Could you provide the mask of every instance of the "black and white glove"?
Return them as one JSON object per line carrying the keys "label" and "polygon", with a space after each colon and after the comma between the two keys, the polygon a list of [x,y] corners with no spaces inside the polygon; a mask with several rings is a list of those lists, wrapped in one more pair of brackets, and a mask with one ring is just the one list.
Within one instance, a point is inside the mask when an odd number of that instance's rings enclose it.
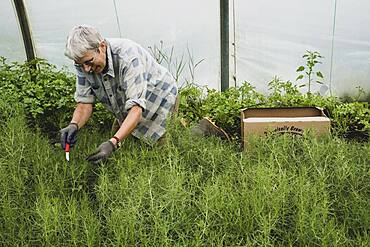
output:
{"label": "black and white glove", "polygon": [[109,140],[109,141],[104,142],[98,147],[94,153],[87,157],[87,161],[88,161],[94,164],[98,164],[99,162],[107,159],[116,149],[116,148],[113,143]]}
{"label": "black and white glove", "polygon": [[70,148],[71,147],[76,143],[77,139],[78,125],[75,123],[70,123],[68,126],[60,130],[61,142],[61,146],[63,150],[65,149],[66,145],[66,143],[70,144]]}

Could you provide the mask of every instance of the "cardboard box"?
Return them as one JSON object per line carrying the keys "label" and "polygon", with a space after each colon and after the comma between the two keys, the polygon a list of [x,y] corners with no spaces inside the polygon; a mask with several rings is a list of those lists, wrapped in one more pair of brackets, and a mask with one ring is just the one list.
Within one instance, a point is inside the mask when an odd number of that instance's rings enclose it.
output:
{"label": "cardboard box", "polygon": [[241,134],[244,148],[247,145],[248,139],[251,135],[265,135],[270,132],[281,133],[288,133],[298,135],[303,135],[304,131],[310,128],[314,135],[319,136],[325,133],[328,133],[330,129],[330,119],[324,114],[323,110],[317,107],[287,107],[285,108],[246,108],[241,111]]}

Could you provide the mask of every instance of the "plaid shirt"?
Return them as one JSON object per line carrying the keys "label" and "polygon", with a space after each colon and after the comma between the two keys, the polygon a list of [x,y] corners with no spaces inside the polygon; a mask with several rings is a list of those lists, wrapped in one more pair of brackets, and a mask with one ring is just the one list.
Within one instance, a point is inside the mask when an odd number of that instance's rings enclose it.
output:
{"label": "plaid shirt", "polygon": [[104,104],[108,110],[112,112],[121,126],[128,112],[133,106],[138,105],[143,108],[142,118],[139,124],[132,133],[135,137],[143,139],[149,142],[157,141],[165,132],[166,123],[166,119],[174,106],[177,95],[177,87],[174,79],[167,69],[158,64],[152,56],[143,48],[134,42],[127,39],[107,39],[107,46],[108,70],[105,74],[86,73],[80,68],[76,67],[77,72],[76,89],[74,97],[76,102],[85,103],[95,103],[96,99]]}

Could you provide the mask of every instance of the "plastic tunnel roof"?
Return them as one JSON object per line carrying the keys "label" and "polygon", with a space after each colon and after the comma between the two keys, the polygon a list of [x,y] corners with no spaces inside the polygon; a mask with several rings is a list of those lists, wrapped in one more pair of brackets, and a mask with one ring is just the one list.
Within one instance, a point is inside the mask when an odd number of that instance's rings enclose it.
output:
{"label": "plastic tunnel roof", "polygon": [[[331,1],[314,0],[306,1],[286,0],[276,1],[262,0],[258,1],[246,0],[235,0],[235,17],[236,69],[235,73],[237,80],[245,80],[256,83],[257,89],[264,90],[267,86],[266,82],[276,75],[282,79],[294,82],[297,76],[296,70],[298,66],[305,65],[305,61],[302,57],[306,50],[319,51],[323,57],[322,64],[318,64],[317,68],[323,73],[325,86],[331,88],[334,94],[340,95],[357,93],[356,87],[359,86],[369,93],[370,89],[370,33],[365,31],[370,24],[370,1],[366,0],[346,1],[335,0]],[[324,89],[321,85],[314,82],[316,90]]]}
{"label": "plastic tunnel roof", "polygon": [[7,0],[0,0],[0,20],[2,24],[0,26],[0,32],[1,36],[0,43],[0,55],[14,61],[22,61],[26,60],[26,55],[21,34],[19,28],[18,22],[13,10],[13,6],[11,1]]}
{"label": "plastic tunnel roof", "polygon": [[[199,85],[206,85],[212,88],[220,89],[220,81],[229,76],[230,86],[239,85],[245,81],[249,82],[260,91],[266,91],[268,82],[275,76],[294,82],[297,76],[296,68],[306,63],[302,56],[307,50],[318,51],[324,58],[316,68],[324,74],[324,85],[315,84],[314,89],[323,93],[328,93],[329,89],[335,94],[339,95],[356,93],[356,87],[359,86],[370,92],[370,33],[363,28],[370,25],[370,1],[365,0],[347,1],[328,1],[314,0],[308,1],[286,0],[276,1],[262,0],[258,1],[248,0],[204,0],[200,1],[162,0],[153,1],[141,0],[134,1],[122,0],[103,1],[89,0],[74,1],[70,0],[60,1],[29,0],[23,1],[29,22],[29,26],[36,56],[43,58],[58,66],[66,66],[72,70],[72,62],[64,56],[65,39],[73,25],[86,24],[96,26],[105,37],[120,37],[132,39],[150,50],[163,44],[162,51],[169,55],[173,49],[170,65],[164,64],[174,73],[181,60],[188,62],[180,77],[180,83],[193,82]],[[20,25],[15,9],[15,0],[0,0],[0,16],[1,24],[0,55],[11,61],[25,61],[26,55]],[[229,8],[223,8],[223,3],[227,3]],[[195,64],[200,61],[198,65],[192,68],[191,63]],[[228,60],[226,64],[224,54]]]}
{"label": "plastic tunnel roof", "polygon": [[[154,1],[139,0],[135,1],[108,1],[86,0],[74,1],[68,0],[62,1],[52,0],[46,1],[40,0],[23,1],[27,13],[36,55],[38,57],[45,58],[50,62],[59,66],[67,66],[72,70],[72,62],[64,56],[65,41],[69,31],[74,26],[80,24],[88,24],[97,27],[104,37],[119,37],[131,39],[149,49],[155,46],[159,47],[163,44],[162,51],[169,56],[173,49],[173,56],[171,61],[171,69],[174,73],[176,65],[182,60],[187,62],[182,74],[182,82],[193,82],[191,69],[188,65],[191,58],[194,63],[202,61],[195,69],[196,80],[213,88],[219,88],[220,66],[220,44],[219,5],[211,0],[195,1],[197,0],[181,1],[162,0]],[[17,21],[13,0],[1,0],[1,9],[6,12],[6,16],[0,15],[1,21],[12,19],[12,27],[0,26],[0,32],[6,35],[7,40],[1,39],[0,46],[8,49],[7,53],[2,49],[0,55],[10,59],[20,61],[25,59],[24,49]],[[14,51],[22,51],[22,55],[14,56]],[[16,47],[12,44],[16,41],[20,45]],[[203,15],[206,8],[207,14]]]}

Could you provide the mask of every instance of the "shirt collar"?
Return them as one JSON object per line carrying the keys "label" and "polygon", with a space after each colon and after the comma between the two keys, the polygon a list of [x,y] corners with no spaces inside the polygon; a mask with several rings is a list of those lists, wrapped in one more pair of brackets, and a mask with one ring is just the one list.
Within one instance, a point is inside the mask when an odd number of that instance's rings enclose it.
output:
{"label": "shirt collar", "polygon": [[107,53],[108,63],[108,71],[104,74],[102,75],[104,76],[108,74],[109,75],[114,78],[115,76],[113,64],[113,62],[111,50],[109,42],[106,40],[105,39],[107,46],[107,51],[106,55]]}

